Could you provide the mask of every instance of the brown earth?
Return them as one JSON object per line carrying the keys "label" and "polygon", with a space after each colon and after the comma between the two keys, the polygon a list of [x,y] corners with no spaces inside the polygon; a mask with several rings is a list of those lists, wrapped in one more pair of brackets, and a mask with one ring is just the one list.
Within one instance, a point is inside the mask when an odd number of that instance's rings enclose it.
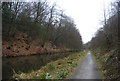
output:
{"label": "brown earth", "polygon": [[19,56],[23,55],[38,54],[47,53],[60,52],[69,50],[66,48],[61,48],[63,49],[57,48],[54,44],[54,48],[53,45],[52,46],[51,42],[46,42],[43,48],[41,45],[40,46],[38,40],[35,40],[31,42],[28,42],[28,39],[27,34],[19,32],[20,33],[18,33],[13,37],[15,38],[12,38],[8,41],[2,41],[2,56]]}

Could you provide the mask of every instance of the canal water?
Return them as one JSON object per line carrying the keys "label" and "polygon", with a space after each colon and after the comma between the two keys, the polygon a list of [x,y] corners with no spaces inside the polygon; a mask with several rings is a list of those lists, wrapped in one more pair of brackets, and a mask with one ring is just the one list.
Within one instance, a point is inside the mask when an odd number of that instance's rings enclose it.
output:
{"label": "canal water", "polygon": [[9,57],[7,57],[2,59],[2,79],[10,79],[12,76],[14,72],[19,73],[23,72],[27,73],[33,71],[34,69],[34,71],[39,69],[43,66],[52,61],[54,61],[61,58],[68,56],[68,55],[72,53],[58,53],[54,54],[45,54],[39,55],[41,54],[29,56],[12,57],[7,58]]}

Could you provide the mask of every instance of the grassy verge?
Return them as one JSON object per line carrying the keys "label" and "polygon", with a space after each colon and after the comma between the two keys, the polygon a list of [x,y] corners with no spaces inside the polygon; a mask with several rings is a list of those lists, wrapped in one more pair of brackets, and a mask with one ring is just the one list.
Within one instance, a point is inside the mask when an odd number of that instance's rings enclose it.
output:
{"label": "grassy verge", "polygon": [[32,73],[27,73],[15,74],[14,73],[13,78],[22,79],[62,79],[69,78],[69,77],[75,69],[82,59],[87,53],[87,51],[82,52],[74,53],[70,55],[69,56],[62,59],[57,60],[49,63],[44,66],[40,69],[36,71],[30,72]]}

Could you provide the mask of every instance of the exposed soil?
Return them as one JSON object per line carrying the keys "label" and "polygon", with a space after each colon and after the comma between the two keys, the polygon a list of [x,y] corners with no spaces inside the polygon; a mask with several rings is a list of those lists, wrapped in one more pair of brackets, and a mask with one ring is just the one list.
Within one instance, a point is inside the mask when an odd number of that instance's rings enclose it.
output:
{"label": "exposed soil", "polygon": [[54,44],[54,48],[51,43],[52,42],[45,42],[47,43],[43,46],[41,46],[39,41],[38,40],[34,40],[30,42],[26,34],[25,33],[21,33],[21,32],[17,34],[13,37],[15,38],[12,38],[8,41],[3,41],[2,44],[2,56],[19,56],[23,55],[38,54],[47,53],[60,52],[69,50],[66,48],[61,48],[63,49],[57,48]]}

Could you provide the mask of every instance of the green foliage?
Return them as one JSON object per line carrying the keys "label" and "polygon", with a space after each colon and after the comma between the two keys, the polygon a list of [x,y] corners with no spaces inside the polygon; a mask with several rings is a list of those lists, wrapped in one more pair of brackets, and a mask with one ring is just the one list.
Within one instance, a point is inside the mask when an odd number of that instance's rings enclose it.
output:
{"label": "green foliage", "polygon": [[71,63],[73,64],[70,64],[68,65],[74,67],[78,65],[75,63]]}
{"label": "green foliage", "polygon": [[[68,62],[67,60],[68,65],[73,67],[77,66],[77,63],[74,63],[73,60],[69,60]],[[75,58],[74,59],[75,61]]]}
{"label": "green foliage", "polygon": [[48,69],[51,71],[55,70],[55,66],[52,64],[47,64]]}
{"label": "green foliage", "polygon": [[33,76],[33,79],[52,79],[52,78],[49,73],[42,73],[42,74],[35,76]]}
{"label": "green foliage", "polygon": [[69,74],[65,72],[62,72],[58,73],[58,78],[61,79],[65,78],[65,77]]}

